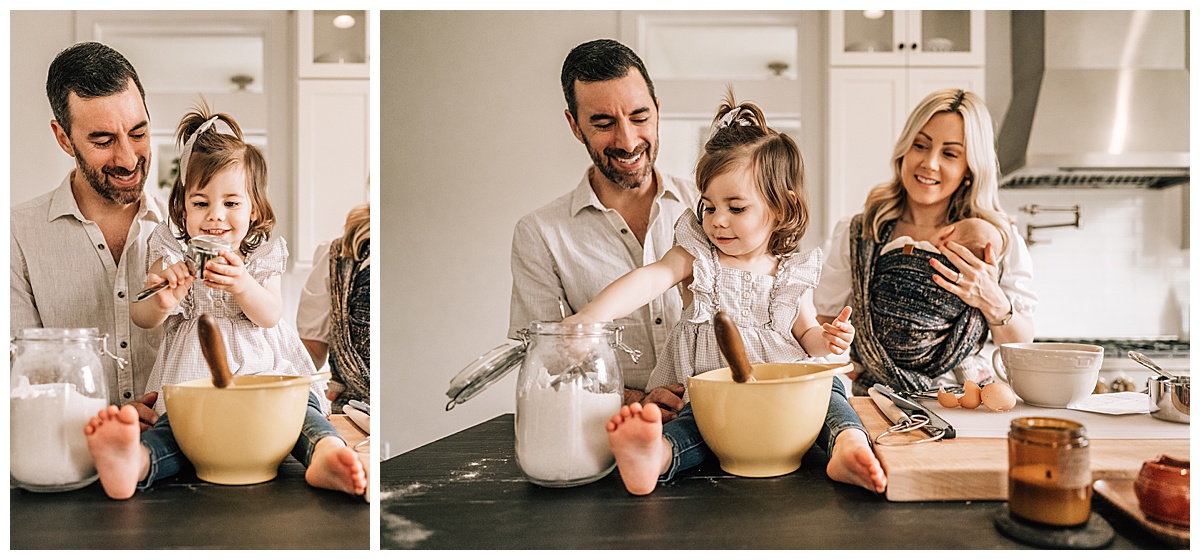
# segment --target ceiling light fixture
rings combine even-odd
[[[334,27],[341,29],[348,29],[352,27],[357,23],[354,16],[344,14],[336,16],[333,20]]]
[[[863,15],[866,19],[875,20],[882,18],[884,15],[885,11],[881,10],[864,10]]]

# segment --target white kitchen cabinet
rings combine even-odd
[[[297,39],[298,49],[296,97],[296,208],[298,229],[290,247],[293,256],[299,264],[310,265],[315,249],[321,243],[341,234],[347,214],[352,208],[370,201],[369,188],[371,117],[367,12],[360,10],[320,11],[297,11]]]
[[[827,234],[840,218],[861,212],[869,189],[892,178],[891,161],[894,148],[908,116],[917,103],[929,93],[941,88],[956,87],[982,93],[984,77],[983,68],[830,68],[828,169],[827,210]]]
[[[830,63],[834,66],[981,66],[984,61],[984,10],[916,10],[912,11],[866,10],[862,11],[830,11]]]
[[[300,263],[310,263],[317,244],[341,234],[348,212],[355,206],[369,202],[370,136],[370,95],[369,80],[300,80],[298,85],[297,168],[298,223],[305,225],[298,230],[292,253]]]
[[[369,31],[368,10],[300,10],[297,15],[298,76],[302,79],[311,78],[369,78]]]

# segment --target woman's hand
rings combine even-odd
[[[941,248],[944,255],[959,270],[956,272],[936,259],[930,258],[931,265],[937,273],[932,277],[938,285],[957,296],[966,304],[979,309],[983,314],[988,323],[1000,323],[1012,313],[1011,303],[999,285],[999,272],[992,244],[988,243],[984,249],[984,261],[980,259],[964,246],[954,241],[946,241]]]

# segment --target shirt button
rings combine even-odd
[[[663,321],[661,317],[655,319],[655,324],[660,325],[661,325]]]
[[[127,348],[128,344],[125,340],[120,343],[120,347],[123,348]]]
[[[752,279],[752,276],[750,272],[746,272],[744,275],[744,280],[749,281]]]
[[[750,312],[748,309],[743,309],[741,310],[741,314],[744,318],[745,317],[749,316]]]
[[[621,235],[622,234],[628,234],[628,230],[623,228],[623,229],[620,230]]]
[[[132,398],[132,394],[128,391],[126,391],[123,395],[124,399],[128,399]]]
[[[742,295],[743,299],[749,299],[750,297],[750,292],[748,291],[744,291]]]
[[[123,291],[117,293],[118,298],[124,298],[125,296],[125,295]]]
[[[99,244],[97,245],[98,249],[103,250],[105,249],[105,245],[103,244]]]

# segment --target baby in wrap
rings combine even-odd
[[[953,264],[929,241],[916,242],[908,236],[901,236],[884,245],[874,265],[875,270],[870,280],[871,299],[870,310],[877,338],[895,365],[906,370],[939,375],[951,370],[983,342],[988,332],[982,312],[964,303],[960,298],[937,285],[933,279],[934,271],[928,260],[933,257],[954,270]],[[968,218],[947,226],[948,234],[942,233],[935,237],[962,244],[983,261],[987,243],[998,249],[1003,244],[998,230],[991,223],[979,218]]]

